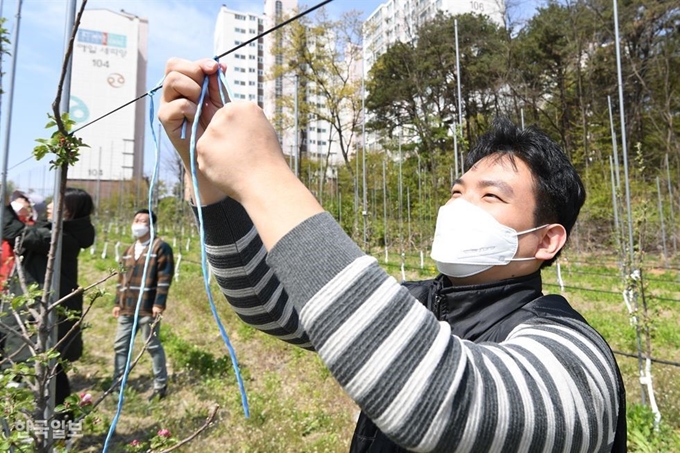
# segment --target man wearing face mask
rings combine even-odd
[[[114,383],[122,375],[125,369],[129,349],[132,342],[132,330],[138,303],[139,309],[137,331],[141,330],[144,343],[148,340],[147,349],[151,356],[154,376],[154,388],[149,400],[165,398],[167,391],[167,373],[165,353],[159,338],[160,317],[165,310],[168,293],[174,273],[173,251],[170,245],[156,237],[151,242],[152,230],[156,224],[156,215],[147,209],[140,209],[135,214],[131,229],[136,240],[121,257],[121,271],[119,275],[113,316],[119,320],[114,345],[115,356],[114,361]]]
[[[375,258],[365,255],[291,171],[281,150],[276,132],[259,107],[239,101],[221,106],[215,61],[192,62],[176,59],[168,61],[159,118],[186,168],[191,168],[190,141],[182,136],[183,123],[194,121],[203,80],[209,75],[208,96],[202,104],[196,132],[197,178],[206,244],[212,271],[229,304],[245,322],[284,341],[316,352],[342,387],[362,410],[350,448],[352,452],[597,452],[626,451],[625,393],[616,361],[605,340],[560,296],[543,296],[540,269],[553,263],[563,248],[585,200],[584,185],[563,151],[537,128],[519,129],[508,120],[498,119],[467,156],[467,171],[453,186],[451,200],[440,210],[432,253],[442,274],[431,280],[401,284],[384,272]]]

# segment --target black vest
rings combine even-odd
[[[554,317],[574,319],[586,323],[585,319],[569,305],[565,298],[558,295],[543,296],[540,272],[530,275],[488,284],[459,287],[452,287],[445,276],[439,275],[436,279],[417,282],[403,282],[411,294],[428,308],[438,319],[447,321],[451,327],[452,334],[464,339],[476,342],[502,342],[515,327],[530,319],[541,317]],[[349,453],[403,453],[408,452],[391,441],[362,411],[357,422]],[[621,375],[617,365],[616,370],[618,390],[619,408],[615,437],[612,452],[627,452],[627,436],[625,400],[625,391]]]

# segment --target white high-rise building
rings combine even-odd
[[[268,80],[267,73],[276,64],[281,64],[280,57],[273,56],[275,33],[244,46],[219,60],[227,65],[225,77],[230,85],[236,100],[256,101],[262,108],[269,119],[281,118],[282,111],[276,100],[284,96],[294,96],[294,83],[292,78],[281,77],[274,80]],[[219,55],[248,41],[264,31],[272,28],[284,20],[297,9],[297,0],[264,0],[264,12],[248,12],[232,10],[223,5],[218,14],[215,31],[214,46],[215,54]],[[278,133],[284,152],[292,154],[294,143],[294,135],[292,130],[283,127],[280,121],[275,121],[274,125]]]
[[[103,9],[84,11],[74,45],[71,82],[70,117],[77,121],[76,128],[84,125],[143,95],[146,91],[147,49],[148,20],[125,12],[115,12]],[[146,112],[144,102],[137,102],[113,114],[101,121],[87,126],[76,134],[90,147],[80,149],[80,159],[69,171],[69,179],[78,181],[89,188],[96,181],[99,189],[99,183],[124,180],[141,180],[143,175],[144,141]]]
[[[283,39],[274,32],[257,41],[250,43],[219,60],[227,65],[226,78],[231,87],[236,100],[256,101],[262,108],[275,127],[284,153],[290,156],[295,156],[296,145],[301,155],[307,155],[314,158],[324,156],[330,151],[330,162],[335,163],[342,159],[337,145],[332,137],[331,127],[323,121],[311,121],[306,128],[298,127],[297,132],[291,121],[283,122],[284,116],[290,119],[294,117],[294,110],[285,110],[280,101],[283,98],[293,99],[295,93],[295,78],[293,74],[271,79],[269,75],[274,66],[283,64],[282,56],[272,53],[278,43],[274,39]],[[216,23],[214,45],[215,55],[219,55],[246,42],[264,31],[274,27],[298,12],[298,0],[264,0],[264,13],[234,11],[222,5]],[[324,102],[301,93],[300,98],[305,98],[307,102]],[[298,86],[301,91],[310,87]]]
[[[265,19],[263,15],[252,12],[242,12],[231,10],[223,5],[219,11],[215,29],[214,42],[215,55],[220,55],[239,46],[243,46],[220,59],[227,67],[225,75],[235,99],[257,102],[260,107],[264,107],[265,100],[264,75],[264,47],[263,38],[250,42],[263,31]]]
[[[303,138],[299,135],[297,139],[292,127],[285,127],[280,119],[284,113],[279,101],[283,97],[293,97],[295,93],[295,77],[282,76],[275,79],[265,81],[265,100],[264,111],[268,118],[274,120],[274,126],[278,133],[283,151],[287,154],[294,155],[296,143],[300,147],[303,143]],[[298,0],[264,0],[265,29],[270,29],[281,23],[288,17],[296,13],[298,8]],[[273,50],[278,43],[274,40],[279,39],[275,32],[265,37],[264,48],[265,48],[264,63],[265,74],[275,66],[283,64],[282,55],[274,55]]]
[[[383,54],[393,44],[397,42],[411,42],[417,38],[416,33],[418,26],[434,18],[439,11],[453,15],[472,13],[488,15],[495,23],[504,24],[505,7],[504,0],[391,0],[382,4],[368,17],[363,26],[364,58],[365,63],[364,74],[366,74],[379,56]]]

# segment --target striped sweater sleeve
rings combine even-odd
[[[565,319],[544,319],[517,326],[505,342],[476,344],[453,336],[447,323],[439,322],[396,281],[381,269],[375,259],[367,256],[349,239],[327,212],[306,220],[283,237],[268,254],[267,261],[285,288],[315,349],[339,383],[383,432],[399,445],[416,452],[572,452],[609,452],[614,439],[618,406],[614,359],[604,341],[587,324]]]
[[[265,262],[266,250],[252,222],[244,209],[238,202],[228,198],[220,202],[202,208],[205,233],[206,250],[212,273],[227,301],[239,317],[245,322],[255,328],[289,343],[307,349],[313,349],[299,321],[298,313],[275,274]]]

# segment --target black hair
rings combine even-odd
[[[66,187],[64,194],[64,209],[68,212],[69,220],[86,217],[91,215],[94,209],[94,204],[90,195],[83,189]]]
[[[483,158],[492,155],[499,157],[509,156],[511,160],[517,157],[528,166],[534,181],[534,193],[536,201],[536,207],[533,214],[536,227],[548,223],[559,223],[565,228],[568,238],[586,198],[585,188],[580,177],[564,151],[539,128],[532,126],[523,130],[504,117],[498,117],[492,123],[492,128],[480,137],[466,158],[467,169]],[[560,255],[561,249],[552,259],[544,262],[543,267],[551,265]]]
[[[142,214],[146,214],[150,216],[153,224],[155,225],[157,223],[157,219],[156,214],[148,209],[140,209],[135,212],[134,216],[141,213]]]

